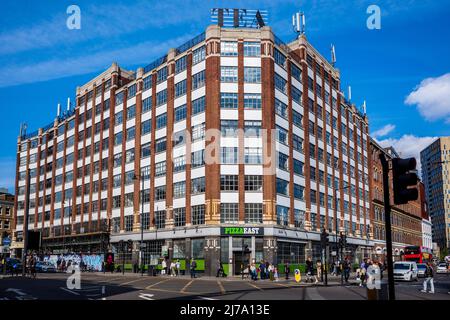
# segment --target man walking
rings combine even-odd
[[[191,278],[196,278],[195,272],[196,266],[196,261],[193,259],[192,259],[190,264]]]
[[[289,276],[290,268],[288,261],[285,265],[285,276],[286,280],[289,280]]]
[[[430,283],[430,289],[429,293],[435,294],[434,287],[434,282],[433,278],[434,274],[434,271],[430,263],[431,262],[427,262],[427,266],[425,272],[426,279],[423,284],[423,290],[420,291],[426,293],[427,293],[427,284]]]
[[[350,274],[350,268],[351,268],[349,259],[347,257],[344,261],[343,266],[343,270],[344,274],[345,282],[348,283],[348,281]]]

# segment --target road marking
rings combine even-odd
[[[284,287],[291,288],[291,286],[289,285],[284,284],[280,283],[276,283],[276,282],[272,284]]]
[[[199,296],[199,298],[198,296],[199,300],[219,300],[217,299],[207,297]]]
[[[139,298],[147,300],[155,300],[151,298],[155,295],[147,293],[140,293],[139,296]]]
[[[317,288],[313,287],[310,287],[306,289],[306,294],[309,298],[311,300],[325,300],[324,297],[319,294]]]
[[[190,280],[180,291],[181,293],[185,292],[185,291],[187,288],[188,287],[194,282],[194,280]]]
[[[145,289],[149,289],[157,285],[168,281],[171,280],[170,277],[169,279],[165,279],[155,283],[146,287]]]
[[[265,290],[257,286],[250,282],[246,282],[246,283],[255,288],[261,291],[263,291]]]
[[[78,293],[63,287],[60,287],[60,289],[61,289],[72,294],[80,296],[79,295],[81,294]]]
[[[123,286],[129,284],[140,281],[146,279],[144,278],[141,278],[137,279],[125,282],[120,284],[119,286]]]
[[[19,289],[11,288],[7,288],[9,289],[5,290],[5,292],[13,292],[21,296],[23,296],[28,295]]]
[[[217,283],[221,291],[221,294],[225,294],[226,292],[226,291],[223,286],[221,282],[218,280],[217,279]]]

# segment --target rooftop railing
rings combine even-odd
[[[205,40],[206,34],[204,31],[203,33],[202,33],[191,39],[185,43],[176,48],[176,55],[178,55],[188,50],[201,42]]]
[[[167,55],[165,55],[157,59],[148,65],[144,68],[144,73],[147,73],[151,71],[167,61]]]

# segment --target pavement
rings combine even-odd
[[[281,279],[277,281],[242,279],[238,277],[219,278],[203,276],[193,279],[188,275],[179,277],[161,276],[152,277],[147,275],[128,273],[123,274],[119,273],[82,273],[78,276],[62,273],[38,274],[36,279],[22,277],[0,276],[0,300],[161,300],[307,300],[367,300],[367,288],[361,287],[353,280],[345,285],[340,285],[340,277],[329,277],[328,286],[322,284],[296,283],[292,276],[289,280]],[[408,283],[396,282],[396,294],[398,300],[450,300],[450,275],[435,275],[435,294],[419,292],[422,288],[422,278],[417,282]]]

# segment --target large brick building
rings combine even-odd
[[[450,136],[437,139],[423,150],[421,152],[422,175],[425,186],[427,201],[432,224],[432,232],[433,242],[436,242],[443,252],[448,252],[450,245],[450,155]]]
[[[10,243],[12,236],[12,232],[14,224],[14,195],[10,194],[7,189],[0,188],[0,254],[9,254]]]
[[[76,108],[37,132],[19,137],[17,152],[17,231],[23,230],[27,171],[31,176],[29,228],[42,230],[44,247],[58,251],[66,247],[76,251],[107,250],[107,237],[115,251],[119,240],[132,240],[136,251],[129,258],[134,260],[140,238],[140,228],[144,228],[144,262],[148,263],[163,254],[176,259],[197,258],[200,267],[212,275],[217,259],[221,259],[230,273],[237,270],[242,254],[242,241],[250,247],[249,259],[297,263],[304,262],[306,256],[320,257],[319,233],[322,228],[335,232],[335,227],[347,233],[348,253],[359,259],[373,247],[369,183],[370,160],[367,117],[342,97],[339,72],[320,55],[303,36],[288,44],[279,40],[268,26],[260,28],[228,28],[211,25],[200,35],[147,66],[136,71],[126,71],[115,64],[94,79],[77,89]],[[142,201],[143,213],[140,219]]]
[[[422,227],[422,218],[426,219],[426,206],[425,195],[423,191],[423,183],[419,182],[417,186],[419,192],[419,196],[418,200],[409,202],[408,204],[400,205],[393,205],[392,173],[390,170],[389,181],[391,202],[391,220],[392,230],[393,252],[394,258],[398,260],[402,259],[401,255],[404,253],[405,246],[423,246]],[[384,202],[383,175],[381,162],[378,155],[383,152],[388,160],[399,156],[393,147],[383,148],[377,142],[371,138],[370,141],[370,153],[372,160],[372,190],[373,194],[371,211],[372,210],[374,218],[374,254],[383,259],[386,250]]]

